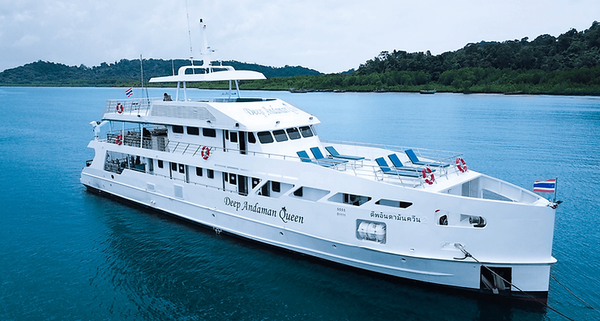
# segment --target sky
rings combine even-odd
[[[200,51],[203,42],[200,19],[206,24],[206,37],[211,48],[216,50],[214,59],[239,61],[277,67],[288,65],[306,67],[325,73],[337,73],[357,68],[383,51],[430,52],[434,55],[459,49],[470,43],[521,39],[528,36],[530,41],[543,34],[549,34],[556,37],[572,28],[582,31],[590,27],[593,21],[600,21],[600,0],[431,0],[427,1],[383,0],[153,0],[0,0],[0,71],[40,60],[75,66],[98,66],[103,62],[112,63],[124,59],[153,58],[157,59],[202,58]]]

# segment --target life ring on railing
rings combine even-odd
[[[123,104],[121,103],[117,103],[116,108],[116,110],[120,115],[123,111]]]
[[[422,169],[422,176],[427,184],[431,185],[434,183],[435,179],[434,175],[432,171],[429,167],[426,167]]]
[[[207,146],[203,146],[201,151],[201,155],[204,160],[207,160],[210,156],[210,148]]]
[[[460,157],[459,156],[456,160],[456,164],[459,171],[463,173],[465,173],[467,170],[467,166],[465,160]]]
[[[119,133],[116,137],[116,143],[117,145],[121,145],[123,141],[121,133],[120,135]]]

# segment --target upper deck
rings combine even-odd
[[[271,130],[284,127],[296,127],[304,125],[315,125],[321,123],[316,116],[309,114],[294,106],[279,99],[263,98],[235,98],[189,99],[185,101],[165,101],[160,98],[150,98],[148,99],[130,99],[108,100],[103,115],[103,120],[121,121],[170,125],[195,126],[248,131]]]

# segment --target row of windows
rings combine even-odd
[[[329,201],[352,205],[356,206],[360,206],[372,199],[368,196],[343,193],[337,193],[328,199]],[[264,184],[259,191],[259,195],[270,197],[272,192],[279,194],[284,193],[293,188],[294,185],[270,180]],[[295,197],[304,198],[315,201],[330,193],[328,191],[302,186],[298,188],[292,193]],[[404,201],[381,199],[374,204],[391,207],[402,208],[409,208],[414,203]],[[233,185],[237,185],[237,179],[238,175],[231,173],[227,173],[223,172],[224,181]],[[174,172],[185,173],[185,165],[171,162],[171,170]],[[262,180],[252,177],[251,181],[252,189],[259,185]],[[202,177],[204,173],[204,169],[200,167],[195,167],[196,176]],[[210,169],[206,169],[206,174],[207,178],[214,179],[214,170]],[[157,164],[159,168],[163,168],[164,164],[162,160],[157,160]],[[245,179],[245,176],[238,176]],[[244,195],[248,194],[244,190]],[[281,187],[285,184],[285,188]]]
[[[202,135],[206,137],[216,137],[216,130],[212,128],[202,128]],[[192,135],[199,136],[200,132],[199,128],[197,127],[191,127],[189,126],[185,129],[187,129],[187,133],[188,135]],[[175,125],[173,126],[172,127],[173,133],[182,134],[184,133],[184,126]]]
[[[285,129],[275,130],[271,133],[270,131],[265,131],[257,132],[256,135],[261,144],[266,144],[273,143],[274,141],[281,142],[289,140],[296,140],[302,138],[307,138],[316,136],[310,126],[302,126],[297,128],[293,127]],[[216,137],[216,130],[212,128],[202,128],[202,135],[205,137]],[[231,142],[236,143],[238,142],[238,133],[225,131],[227,137]],[[200,128],[196,127],[188,127],[186,129],[188,135],[192,135],[199,136],[200,132]],[[173,133],[182,134],[184,133],[184,126],[175,125],[172,127]],[[248,132],[248,142],[253,144],[257,141],[253,132]]]
[[[275,141],[279,142],[283,142],[288,140],[296,140],[302,137],[306,138],[313,137],[314,134],[310,126],[303,126],[298,128],[294,127],[285,129],[276,130],[271,133],[270,131],[266,131],[258,132],[257,135],[260,143],[265,144],[273,143]],[[251,144],[256,142],[253,133],[249,133],[248,140]]]
[[[171,163],[171,171],[180,173],[185,174],[185,165],[172,162]],[[211,179],[215,178],[214,177],[214,170],[210,169],[206,169],[207,174],[206,176]],[[196,175],[200,177],[203,176],[203,168],[200,167],[196,167]],[[164,164],[162,160],[157,160],[157,164],[159,168],[163,168]]]

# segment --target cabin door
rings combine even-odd
[[[242,131],[238,132],[239,145],[240,153],[242,154],[246,154],[247,147],[246,142],[246,133]]]
[[[229,151],[235,152],[239,150],[240,149],[239,142],[239,133],[236,131],[226,131],[225,142],[225,148]]]

